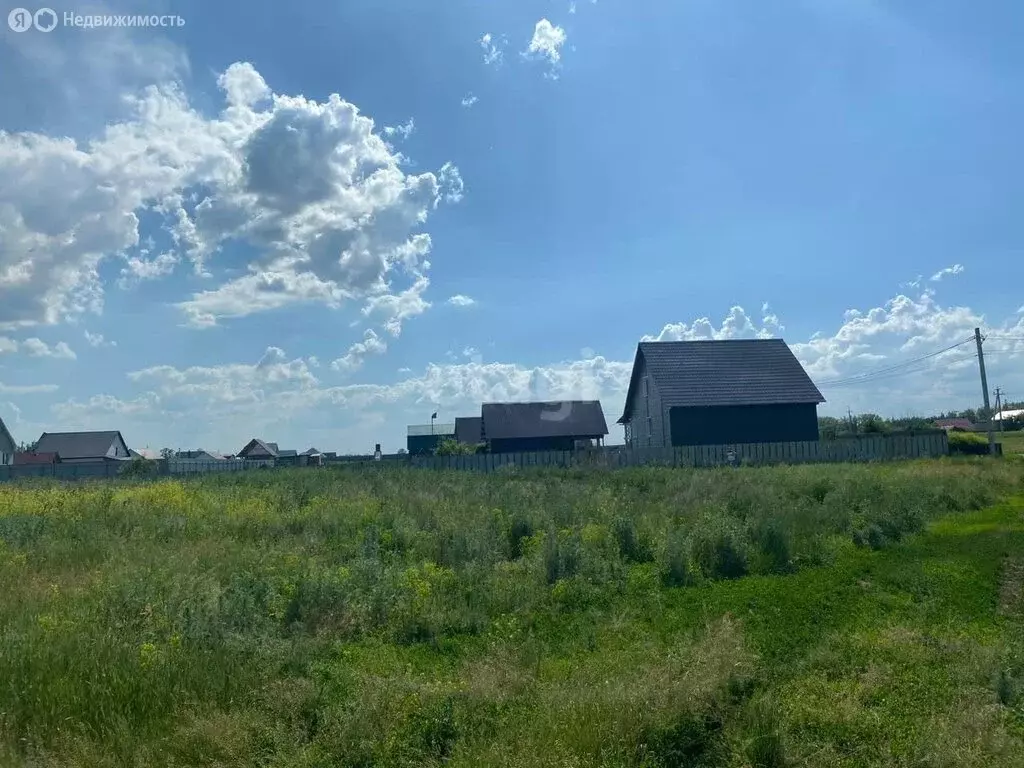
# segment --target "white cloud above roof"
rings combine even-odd
[[[403,159],[375,130],[374,121],[336,94],[320,103],[301,96],[273,94],[251,63],[235,63],[217,78],[228,106],[215,118],[205,118],[192,107],[181,86],[172,82],[149,88],[131,100],[134,116],[109,126],[99,138],[84,144],[33,133],[0,134],[0,329],[56,323],[88,312],[101,313],[105,292],[98,272],[102,261],[119,255],[124,261],[119,283],[123,287],[167,276],[183,258],[191,260],[198,274],[209,274],[217,250],[228,243],[247,244],[252,255],[246,274],[196,292],[179,304],[185,321],[197,328],[297,303],[363,304],[377,314],[392,304],[404,312],[402,318],[381,317],[390,327],[415,314],[394,290],[395,278],[405,277],[419,296],[429,284],[422,229],[439,204],[459,202],[465,192],[461,174],[450,162],[436,172],[406,173]],[[153,256],[140,243],[140,216],[159,215],[174,238],[176,249]],[[393,135],[409,135],[412,121],[391,131]]]

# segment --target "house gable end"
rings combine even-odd
[[[260,439],[256,438],[249,441],[237,455],[241,458],[246,458],[252,455],[262,458],[275,458],[278,453],[270,448],[275,444],[268,444]]]
[[[16,451],[17,446],[12,435],[7,428],[2,419],[0,419],[0,453],[10,454],[13,455]]]
[[[126,443],[123,438],[119,430],[112,441],[110,449],[108,450],[107,455],[114,458],[126,458],[130,457],[130,453]]]
[[[629,385],[627,391],[623,414],[620,418],[617,423],[621,424],[625,424],[631,420],[632,416],[632,411],[639,387],[639,380],[642,370],[647,366],[643,354],[642,349],[638,343]]]

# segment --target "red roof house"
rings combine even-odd
[[[46,464],[53,464],[60,463],[60,457],[58,453],[54,452],[20,452],[15,454],[14,461],[15,466]]]

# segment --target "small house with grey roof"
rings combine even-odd
[[[118,462],[129,461],[131,457],[128,447],[119,431],[97,431],[93,432],[82,432],[42,433],[35,447],[35,454],[57,454],[61,463]]]
[[[485,403],[481,409],[481,427],[480,437],[487,445],[491,453],[554,451],[574,450],[586,445],[601,444],[608,433],[607,423],[599,401],[558,401],[551,402]],[[475,425],[468,424],[466,430],[475,436]]]
[[[777,442],[808,441],[818,440],[817,405],[826,401],[786,343],[780,339],[644,342],[638,345],[622,417],[618,421],[624,426],[626,445],[635,448]]]
[[[241,449],[237,455],[241,459],[248,459],[271,460],[276,459],[280,452],[277,443],[269,442],[256,438],[254,438]]]

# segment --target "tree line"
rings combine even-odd
[[[859,434],[886,434],[896,432],[909,432],[934,430],[936,420],[965,419],[974,424],[984,423],[985,419],[982,409],[972,409],[944,411],[935,416],[887,418],[874,413],[862,413],[840,418],[827,416],[818,417],[819,430],[822,437],[829,438]],[[1018,431],[1024,429],[1024,414],[1003,420],[1003,431]],[[1003,410],[1011,410],[1024,409],[1024,402],[1008,402],[1003,405]]]

